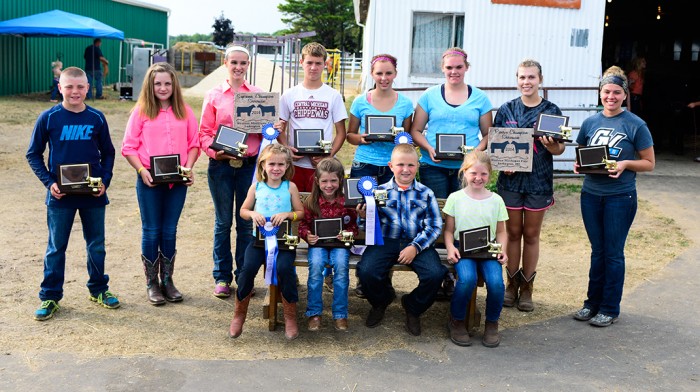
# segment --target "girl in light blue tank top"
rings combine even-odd
[[[253,221],[254,227],[264,226],[268,219],[275,227],[287,220],[292,222],[303,218],[303,208],[298,189],[294,183],[290,181],[294,172],[290,150],[285,146],[278,144],[270,144],[260,152],[257,165],[256,182],[249,188],[247,196],[241,207],[240,214],[243,219]],[[243,266],[237,280],[235,312],[230,326],[229,335],[235,339],[241,334],[256,275],[266,260],[267,254],[265,248],[256,246],[254,241],[246,249]],[[282,294],[285,322],[285,337],[290,340],[298,337],[298,329],[296,321],[296,305],[298,298],[295,273],[293,263],[297,252],[279,247],[276,258],[276,270],[278,286]]]

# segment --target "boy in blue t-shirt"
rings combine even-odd
[[[106,120],[102,113],[84,103],[89,86],[85,72],[78,67],[68,67],[61,74],[58,87],[63,97],[62,103],[42,113],[37,119],[26,156],[31,168],[48,190],[46,199],[49,239],[44,261],[44,277],[39,295],[42,303],[35,313],[34,319],[42,321],[49,319],[59,309],[58,302],[62,299],[65,265],[65,253],[76,212],[80,214],[86,246],[89,278],[87,285],[90,292],[90,299],[109,309],[118,308],[120,304],[116,296],[108,291],[108,276],[104,272],[105,248],[104,231],[105,207],[109,202],[105,192],[111,181],[115,155]],[[58,166],[62,164],[86,164],[90,164],[90,177],[101,177],[102,181],[98,193],[85,195],[62,193],[57,184]],[[49,145],[48,168],[45,163],[43,154]]]

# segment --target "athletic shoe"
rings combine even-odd
[[[231,292],[230,283],[222,281],[218,282],[217,281],[214,292],[214,296],[218,297],[219,298],[227,298],[231,296]]]
[[[573,314],[573,318],[579,321],[588,321],[596,315],[590,308],[584,307],[579,310]]]
[[[34,315],[34,319],[40,321],[44,321],[49,319],[53,317],[54,313],[60,309],[59,305],[58,305],[57,301],[51,300],[46,300],[42,302],[40,307],[36,310]]]
[[[90,299],[91,301],[96,302],[106,308],[111,309],[115,309],[120,307],[120,303],[117,297],[109,291],[105,291],[100,293],[96,296],[91,294]]]
[[[598,327],[605,327],[609,326],[618,321],[617,317],[610,316],[600,313],[597,314],[597,315],[592,318],[589,322],[589,324]]]

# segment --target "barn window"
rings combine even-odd
[[[432,13],[416,12],[413,16],[413,25],[411,55],[411,75],[441,75],[440,63],[441,56],[445,49],[454,46],[463,47],[464,25],[464,14],[438,13]]]

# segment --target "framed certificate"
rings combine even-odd
[[[551,115],[542,113],[539,116],[533,135],[534,137],[549,136],[560,142],[571,142],[570,137],[570,131],[567,131],[569,118],[568,116]]]
[[[489,226],[486,226],[462,231],[459,234],[459,247],[460,257],[464,258],[485,259],[491,259],[496,257],[488,252],[489,248],[489,244],[491,237],[491,231]]]
[[[150,171],[154,185],[155,184],[184,183],[189,181],[188,174],[180,164],[180,158],[179,154],[171,154],[169,155],[150,156],[150,160],[151,166]]]
[[[394,142],[394,135],[391,129],[395,127],[396,120],[395,116],[387,115],[365,115],[365,128],[367,135],[364,140],[372,141]]]
[[[276,235],[277,240],[278,244],[278,248],[284,250],[291,250],[295,249],[298,244],[298,237],[292,234],[292,225],[290,220],[284,220],[280,225]],[[254,246],[264,248],[264,237],[260,229],[256,227],[256,237],[254,242]],[[291,249],[289,244],[290,236],[293,243]]]
[[[465,148],[466,135],[462,134],[452,134],[436,133],[436,159],[445,160],[463,160],[464,156],[463,152]]]
[[[323,143],[323,129],[294,129],[294,146],[297,150],[297,153],[301,155],[321,155],[330,154],[330,142]]]
[[[337,237],[343,230],[343,222],[342,218],[321,218],[313,220],[313,233],[319,237],[317,243],[312,246],[333,247],[344,247],[344,243],[340,241]]]
[[[347,178],[343,180],[343,191],[345,199],[344,207],[355,207],[360,204],[364,203],[364,197],[358,189],[358,183],[361,178]],[[374,178],[376,182],[376,177],[371,177]]]
[[[101,178],[94,178],[90,176],[90,165],[86,163],[81,163],[79,164],[67,164],[58,166],[58,179],[57,184],[61,193],[70,194],[94,194],[99,193],[101,184]]]
[[[225,151],[226,154],[240,158],[244,157],[248,147],[246,143],[248,137],[248,133],[220,124],[210,148],[216,151]]]
[[[606,168],[605,161],[609,160],[609,151],[607,145],[601,145],[599,146],[586,146],[582,147],[580,146],[576,148],[576,162],[578,165],[578,172],[584,174],[602,174],[606,175],[610,174]]]

